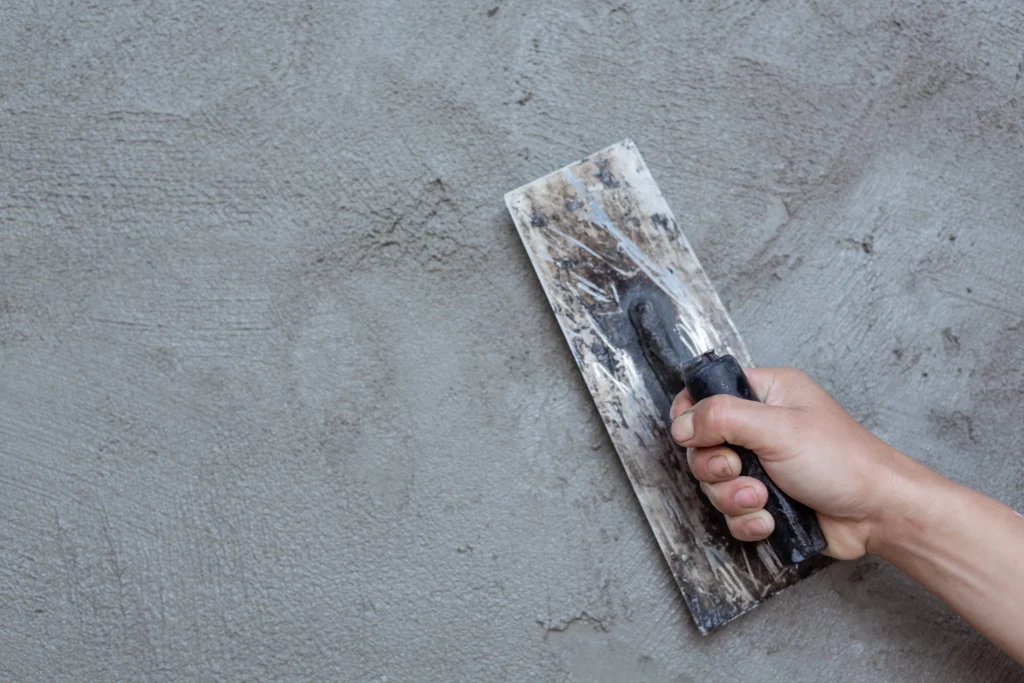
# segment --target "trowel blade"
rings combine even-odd
[[[668,410],[672,400],[647,364],[629,317],[630,303],[640,297],[653,302],[691,356],[710,351],[732,354],[743,366],[752,366],[749,354],[633,142],[628,139],[506,194],[505,200],[534,267],[657,540],[700,632],[706,635],[826,563],[821,558],[785,568],[767,543],[746,544],[732,539],[722,517],[707,502],[687,469],[685,450],[675,445],[669,435]]]

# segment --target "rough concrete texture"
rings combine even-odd
[[[503,192],[627,135],[634,137],[759,362],[805,367],[872,429],[926,464],[1013,505],[1024,506],[1022,191],[1024,179],[1024,15],[1014,2],[634,2],[303,2],[49,3],[35,0],[0,6],[0,419],[0,678],[7,680],[247,679],[377,681],[967,681],[1024,681],[1018,669],[927,593],[875,558],[831,567],[706,640],[693,628],[502,205]]]

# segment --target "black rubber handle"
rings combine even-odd
[[[779,489],[768,476],[755,453],[745,448],[730,445],[738,454],[742,463],[741,474],[756,478],[764,484],[769,492],[765,508],[775,520],[775,528],[768,540],[778,556],[783,562],[794,564],[821,553],[827,544],[814,511],[805,505],[792,499]],[[684,364],[683,373],[685,385],[694,400],[698,401],[713,395],[726,394],[749,400],[758,400],[742,368],[732,355],[718,357],[711,351]]]

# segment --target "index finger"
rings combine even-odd
[[[670,411],[671,420],[674,421],[678,416],[692,408],[695,404],[687,389],[685,389],[677,395],[673,401]]]
[[[755,393],[762,402],[764,402],[769,390],[775,381],[776,369],[772,368],[745,368],[744,371]],[[696,403],[688,391],[685,389],[674,398],[670,411],[670,416],[673,421],[681,414],[693,408]]]

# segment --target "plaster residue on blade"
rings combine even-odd
[[[662,292],[676,312],[675,329],[694,355],[709,349],[733,354],[743,365],[751,365],[749,355],[634,145],[628,140],[508,194],[505,198],[531,259],[649,521],[701,632],[708,632],[757,604],[760,600],[797,580],[803,568],[783,568],[767,544],[745,545],[732,539],[720,517],[707,507],[685,465],[685,453],[673,444],[667,432],[667,411],[671,397],[665,396],[644,360],[627,313],[630,299],[655,291]]]

